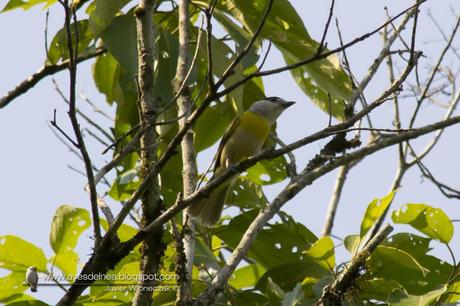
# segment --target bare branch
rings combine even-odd
[[[68,113],[81,155],[83,159],[90,193],[91,209],[93,222],[95,246],[97,246],[101,238],[101,233],[98,209],[96,185],[95,185],[92,162],[89,155],[82,135],[77,117],[76,108],[76,83],[77,67],[78,51],[76,47],[78,44],[78,30],[75,31],[75,46],[73,45],[71,29],[71,20],[73,15],[75,25],[77,23],[75,11],[72,11],[69,6],[67,0],[61,2],[65,12],[65,27],[67,35],[67,46],[69,57],[68,63],[69,75],[70,80],[69,81],[70,88],[69,89],[69,109]]]
[[[52,65],[46,65],[40,69],[35,73],[22,82],[0,99],[0,108],[7,106],[10,102],[19,96],[25,93],[34,86],[40,81],[46,77],[66,69],[69,67],[69,60],[66,60],[61,63]],[[87,60],[101,55],[107,52],[107,50],[103,48],[98,48],[92,53],[87,54],[83,56],[78,57],[76,64]]]

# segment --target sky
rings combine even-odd
[[[48,123],[56,109],[58,123],[67,131],[71,131],[65,105],[55,90],[49,77],[0,111],[0,203],[2,210],[0,217],[0,235],[16,235],[41,247],[49,258],[52,254],[49,244],[49,231],[53,214],[59,206],[66,204],[89,209],[89,196],[84,192],[85,178],[67,166],[83,170],[83,164],[52,134]],[[0,97],[43,65],[45,56],[44,35],[46,12],[37,7],[25,12],[19,10],[0,14],[0,40],[3,45],[0,58]],[[372,199],[387,194],[397,166],[396,148],[389,148],[365,160],[351,171],[343,192],[333,233],[340,237],[359,232],[359,226],[367,205]],[[264,78],[267,96],[280,96],[288,100],[298,101],[278,120],[278,135],[285,143],[289,143],[328,125],[328,116],[313,105],[297,86],[289,72]],[[384,6],[393,15],[412,5],[412,1],[400,0],[375,1],[355,0],[337,0],[335,10],[345,41],[373,30],[386,20]],[[320,235],[336,172],[334,171],[316,181],[283,208],[316,234]],[[419,19],[420,26],[416,46],[424,51],[427,57],[421,73],[433,62],[443,45],[443,40],[427,15],[427,8],[448,33],[455,22],[451,9],[460,15],[460,4],[454,0],[432,0],[423,6]],[[406,176],[393,204],[394,210],[406,203],[424,203],[441,208],[453,219],[460,219],[459,200],[448,200],[428,182],[422,180],[417,169],[413,168]],[[438,177],[454,186],[460,187],[459,175],[460,165],[454,161],[460,154],[458,138],[460,126],[448,130],[426,162]],[[329,1],[313,1],[291,0],[292,5],[296,8],[311,36],[320,40],[329,9]],[[381,47],[381,37],[375,36],[347,50],[353,74],[359,79],[363,77]],[[91,60],[78,66],[78,90],[111,115],[115,111],[104,104],[104,98],[94,87],[91,75]],[[388,84],[385,67],[379,71],[365,93],[367,100],[371,101],[385,89]],[[321,141],[295,152],[299,171],[321,148]],[[62,25],[62,9],[57,5],[50,9],[48,31],[50,39]],[[435,105],[426,105],[422,110],[420,125],[440,119],[445,109]],[[376,127],[390,127],[392,117],[390,104],[379,109]],[[101,155],[102,147],[87,137],[91,155],[97,165],[101,165],[111,157]],[[82,257],[90,253],[90,232],[85,232],[77,249]],[[267,69],[284,65],[280,54],[273,49],[265,67]],[[36,296],[52,304],[62,293],[43,289]],[[215,146],[199,156],[200,169],[206,168],[215,151]],[[329,46],[338,46],[335,24],[332,24],[327,39]],[[265,188],[272,200],[286,183]],[[62,88],[66,89],[67,73],[61,72],[54,76]],[[453,250],[460,250],[459,235],[460,229],[457,222]],[[441,245],[434,245],[438,255],[448,260],[447,252]],[[450,52],[445,63],[458,66],[458,60]],[[419,149],[431,139],[428,135],[415,142]],[[78,103],[82,110],[91,113],[91,107],[80,99]],[[337,252],[340,259],[347,260],[347,252],[338,247]],[[96,114],[94,118],[108,125],[108,120]],[[409,231],[407,226],[396,226],[395,231]],[[460,48],[460,38],[452,44]],[[402,108],[408,110],[413,103]]]

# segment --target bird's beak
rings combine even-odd
[[[285,109],[293,105],[294,104],[296,103],[293,101],[284,101],[282,104],[283,108],[285,108]]]

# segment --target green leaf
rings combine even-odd
[[[293,262],[312,261],[309,257],[302,254],[302,250],[309,248],[311,244],[317,240],[316,236],[301,224],[296,222],[290,217],[286,217],[284,223],[269,224],[265,225],[263,230],[259,233],[251,248],[248,253],[249,257],[255,260],[264,267],[268,269],[286,263]],[[229,224],[215,228],[215,235],[225,242],[228,247],[235,248],[249,225],[258,213],[257,209],[239,215],[231,220]]]
[[[1,11],[2,13],[5,12],[16,9],[20,8],[24,10],[27,10],[38,4],[42,3],[46,3],[45,7],[43,8],[46,8],[58,1],[56,0],[28,0],[30,1],[24,0],[10,0]]]
[[[106,101],[111,105],[116,99],[122,95],[120,86],[118,82],[119,74],[119,65],[115,58],[109,53],[107,53],[97,57],[95,62],[92,67],[92,72],[94,81],[96,86],[99,91],[106,96]]]
[[[345,72],[340,66],[339,60],[335,55],[319,61],[315,62],[292,71],[296,81],[303,91],[321,108],[336,117],[342,119],[344,107],[343,99],[350,99],[352,89],[349,78]],[[261,34],[261,38],[270,39],[281,52],[287,63],[290,64],[313,57],[317,52],[319,44],[310,37],[300,17],[290,3],[286,0],[279,0],[274,3]],[[248,1],[242,0],[228,0],[217,7],[234,17],[253,33],[258,27],[267,6],[267,1],[263,0]],[[331,95],[332,108],[329,112],[329,101],[327,93]],[[316,93],[322,91],[320,95]]]
[[[52,40],[48,52],[47,57],[46,64],[55,64],[62,60],[68,59],[67,33],[65,28],[61,28],[56,34]],[[76,31],[78,28],[78,55],[84,55],[90,52],[94,48],[90,48],[89,46],[94,37],[89,30],[88,24],[88,20],[81,20],[77,22],[77,28],[73,22],[71,25],[71,34],[74,45],[75,43]]]
[[[251,288],[255,286],[257,282],[266,271],[267,270],[260,265],[256,264],[253,264],[237,269],[232,275],[229,280],[229,284],[235,289],[240,290],[246,288]]]
[[[127,224],[122,224],[118,230],[117,233],[118,237],[122,243],[132,238],[138,231],[137,229]],[[101,219],[101,225],[106,232],[107,232],[109,227],[108,224],[107,220],[103,219]]]
[[[235,23],[220,10],[215,10],[215,14],[214,16],[217,20],[236,43],[237,48],[236,49],[238,53],[242,51],[246,46],[251,38],[251,34],[238,24]],[[259,58],[257,52],[257,48],[252,47],[248,52],[243,58],[241,62],[245,68],[255,65]]]
[[[448,286],[445,297],[442,301],[447,303],[451,303],[458,302],[460,299],[460,280],[454,282]]]
[[[363,237],[367,232],[374,224],[377,219],[384,213],[393,200],[396,190],[395,190],[380,199],[375,199],[369,203],[366,212],[362,221],[361,226],[360,236]]]
[[[94,36],[98,37],[101,32],[110,24],[115,16],[126,4],[130,2],[129,0],[94,0],[92,9],[90,13],[89,23],[89,27]]]
[[[375,299],[379,300],[386,301],[388,297],[394,290],[398,289],[402,289],[402,286],[397,282],[393,280],[388,280],[379,278],[367,279],[362,278],[357,280],[357,286],[359,289],[359,298],[364,300],[365,299]]]
[[[229,193],[226,203],[230,205],[236,205],[242,208],[254,208],[263,207],[267,205],[268,201],[264,194],[261,186],[247,179],[240,177],[236,181],[232,186],[232,188]]]
[[[89,228],[91,224],[91,220],[87,210],[80,208],[73,207],[69,205],[62,205],[57,210],[52,222],[50,236],[50,243],[52,248],[56,254],[74,249],[82,232]]]
[[[420,289],[421,284],[426,278],[428,271],[412,255],[408,253],[393,247],[383,246],[378,246],[369,258],[367,266],[370,272],[373,277],[396,281],[402,285],[412,293]]]
[[[122,15],[114,18],[112,22],[101,34],[101,39],[103,40],[104,44],[123,69],[126,74],[132,77],[131,83],[134,83],[134,77],[137,73],[137,53],[136,30],[136,25],[134,16],[130,15]]]
[[[250,180],[259,185],[267,185],[277,183],[284,180],[287,176],[286,165],[286,161],[283,155],[271,160],[262,160],[252,167],[247,171],[247,176]]]
[[[230,103],[227,101],[223,102],[219,102],[207,108],[194,126],[195,136],[195,145],[197,152],[202,151],[216,143],[223,135],[235,115]]]
[[[329,271],[333,271],[335,266],[335,260],[334,245],[332,239],[329,237],[322,237],[315,242],[308,250],[304,251],[304,255],[305,254],[310,257],[316,261],[324,268]]]
[[[2,300],[17,294],[24,292],[28,287],[23,285],[25,281],[25,271],[18,272],[12,272],[4,277],[0,278],[0,300]]]
[[[49,261],[54,265],[58,267],[65,275],[72,276],[76,276],[77,274],[77,265],[79,261],[79,257],[77,253],[72,250],[68,250],[70,251],[63,251],[58,254],[52,256]]]
[[[345,247],[350,253],[355,254],[356,250],[356,249],[359,245],[360,241],[360,236],[358,235],[349,235],[345,237],[344,242]]]
[[[268,305],[268,301],[269,301],[267,297],[261,294],[251,291],[237,291],[232,297],[233,305],[243,305],[260,306],[264,306]]]
[[[434,239],[440,240],[441,242],[448,243],[452,239],[454,228],[452,223],[449,218],[441,209],[432,207],[425,204],[405,204],[402,208],[392,213],[392,219],[394,223],[408,224],[423,233]]]
[[[130,198],[132,193],[136,190],[140,184],[140,181],[136,169],[131,169],[119,175],[113,183],[108,193],[110,197],[117,201],[124,201]]]
[[[412,255],[417,258],[421,256],[426,254],[430,250],[429,246],[431,239],[423,237],[410,233],[397,233],[384,241],[382,245],[391,246],[402,250]]]
[[[10,235],[0,236],[0,268],[11,270],[11,271],[25,273],[28,267],[35,266],[38,271],[46,271],[46,258],[42,250],[33,244],[19,237]]]
[[[388,306],[424,306],[429,304],[434,301],[446,291],[446,287],[442,287],[442,288],[429,292],[423,295],[418,296],[409,294],[403,290],[397,290],[392,293],[388,299]]]
[[[195,242],[195,249],[194,264],[198,266],[202,265],[202,264],[206,266],[208,268],[219,269],[219,264],[216,258],[213,253],[202,239],[198,237],[196,237]]]
[[[293,290],[297,284],[302,282],[307,277],[318,280],[325,276],[330,274],[329,270],[324,268],[314,260],[306,256],[302,261],[288,263],[279,265],[268,270],[262,277],[257,284],[257,288],[264,292],[269,291],[270,283],[274,283],[285,292]]]
[[[281,305],[284,306],[291,306],[300,305],[304,299],[304,294],[301,287],[300,283],[298,283],[294,288],[292,291],[286,293],[282,300]]]

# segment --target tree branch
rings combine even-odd
[[[179,0],[179,53],[174,86],[178,97],[178,113],[185,115],[179,121],[179,127],[183,127],[190,114],[192,107],[192,102],[189,89],[186,84],[189,73],[187,71],[191,71],[192,67],[188,70],[189,60],[189,49],[190,39],[189,34],[190,20],[188,0]],[[177,292],[176,305],[188,305],[192,297],[191,278],[193,266],[195,245],[195,225],[194,220],[188,217],[187,210],[183,213],[184,225],[181,235],[176,235],[178,250],[178,254],[176,271],[179,276],[179,287]],[[186,197],[193,193],[196,187],[197,181],[197,174],[196,155],[194,143],[194,134],[192,130],[188,129],[183,138],[181,144],[182,163],[183,165],[182,173],[183,193]],[[197,47],[198,49],[199,39],[197,39]],[[173,226],[175,226],[174,220],[172,220]],[[183,274],[178,272],[183,270]]]
[[[73,14],[74,23],[77,24],[75,12],[71,10],[68,4],[68,0],[63,1],[59,1],[64,8],[65,14],[65,26],[67,37],[67,47],[69,56],[68,65],[70,81],[69,82],[69,109],[68,113],[81,155],[83,159],[88,182],[90,196],[92,217],[93,221],[95,246],[97,246],[101,239],[101,234],[96,187],[93,172],[92,163],[82,135],[77,117],[76,108],[76,81],[77,67],[78,51],[76,47],[78,44],[78,32],[76,27],[75,34],[75,47],[73,44],[71,29],[71,19]]]
[[[140,139],[141,163],[141,179],[144,180],[148,176],[157,160],[157,152],[155,144],[157,140],[157,135],[154,127],[148,123],[155,122],[158,108],[156,104],[154,84],[155,34],[153,19],[154,8],[156,3],[156,0],[140,0],[135,10],[138,52],[138,107],[141,129],[146,129]],[[157,282],[151,276],[157,273],[164,251],[165,245],[162,241],[163,232],[158,230],[155,234],[151,235],[144,240],[141,247],[140,272],[143,276],[138,283],[138,289],[135,293],[133,302],[133,306],[150,306],[153,302],[153,296],[152,291]],[[162,203],[158,177],[154,177],[141,196],[141,206],[142,210],[141,225],[145,226],[154,220],[160,215],[162,207]]]
[[[323,289],[323,293],[321,297],[315,305],[316,306],[331,306],[340,305],[344,294],[350,287],[354,279],[359,276],[359,272],[367,259],[372,253],[387,237],[391,233],[393,229],[389,224],[386,224],[373,238],[366,247],[353,258],[350,264],[348,264],[342,273],[336,278],[334,282]]]
[[[35,73],[22,82],[0,99],[0,109],[8,105],[12,101],[19,96],[25,93],[34,86],[40,81],[46,77],[66,69],[69,67],[70,60],[69,59],[58,64],[50,65],[46,65],[41,68]],[[92,53],[83,56],[77,57],[76,64],[101,55],[108,51],[104,48],[98,48]]]

